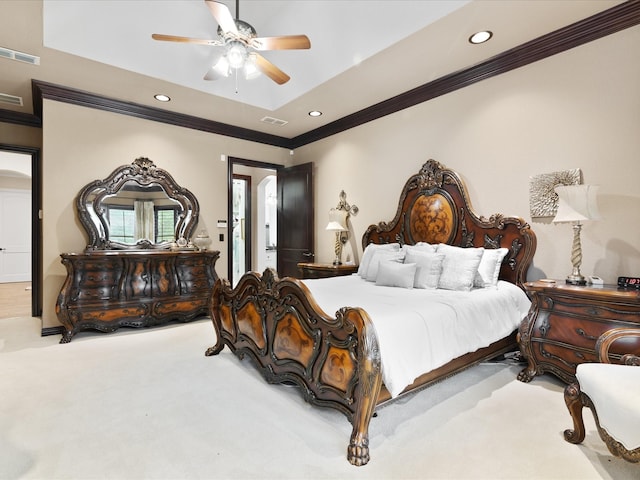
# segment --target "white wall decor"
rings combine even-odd
[[[541,174],[530,177],[530,187],[529,191],[530,197],[530,213],[532,218],[541,217],[551,217],[555,216],[558,206],[558,196],[554,190],[556,186],[563,185],[576,185],[582,183],[582,174],[579,168],[549,173]]]

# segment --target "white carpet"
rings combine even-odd
[[[58,345],[59,336],[41,337],[39,319],[0,319],[0,479],[85,479],[102,478],[125,479],[311,479],[346,478],[387,479],[640,479],[640,467],[611,456],[597,434],[590,412],[586,411],[587,438],[580,447],[564,442],[561,432],[572,425],[562,396],[563,384],[547,374],[526,385],[514,379],[521,366],[507,363],[486,363],[381,409],[370,425],[371,462],[363,467],[350,466],[345,457],[351,426],[342,414],[306,405],[295,388],[267,384],[246,359],[241,362],[226,349],[218,356],[204,357],[205,349],[215,343],[215,334],[209,320],[150,329],[123,329],[113,334],[81,333],[68,345]]]

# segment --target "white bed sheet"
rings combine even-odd
[[[468,292],[443,290],[409,289],[379,286],[354,275],[324,279],[303,280],[318,304],[331,317],[342,307],[362,307],[369,315],[375,327],[379,344],[384,384],[394,398],[399,394],[419,376],[441,366],[459,356],[479,349],[507,336],[516,329],[529,310],[530,302],[525,293],[518,287],[508,282],[499,281],[496,288],[475,289]]]

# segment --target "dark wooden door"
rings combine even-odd
[[[277,175],[278,203],[277,217],[277,245],[278,249],[277,260],[277,270],[280,277],[290,276],[299,277],[297,265],[300,262],[312,262],[314,258],[314,242],[313,227],[314,219],[313,196],[313,163],[308,163],[278,170]]]

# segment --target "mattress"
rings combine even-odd
[[[376,331],[380,350],[383,380],[392,397],[397,396],[419,376],[443,365],[457,357],[484,347],[511,334],[528,312],[531,303],[525,293],[518,287],[508,282],[499,281],[496,287],[474,289],[468,292],[437,289],[410,289],[381,286],[354,275],[322,279],[303,280],[316,301],[326,314],[333,316],[341,307],[361,307],[369,314]]]

